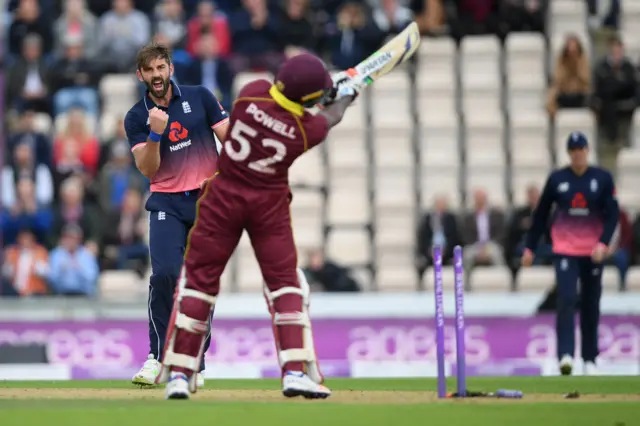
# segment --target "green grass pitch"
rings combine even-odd
[[[435,396],[435,381],[431,379],[332,379],[327,382],[335,394],[325,401],[288,400],[280,396],[278,380],[208,380],[205,388],[189,401],[164,401],[162,388],[138,389],[125,381],[13,382],[0,382],[0,426],[119,426],[138,425],[161,426],[246,426],[387,426],[439,425],[460,426],[620,426],[640,425],[640,377],[570,377],[482,378],[470,377],[467,382],[470,390],[494,391],[503,388],[523,390],[525,397],[521,400],[502,400],[490,399],[438,400]],[[574,391],[581,392],[578,399],[564,399],[562,395]],[[456,383],[451,379],[450,391]]]

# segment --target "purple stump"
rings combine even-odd
[[[462,397],[466,396],[465,348],[465,340],[464,309],[463,305],[464,291],[464,280],[463,257],[462,249],[459,245],[454,248],[454,263],[455,293],[455,318],[456,340],[456,353],[457,375],[457,390],[458,396]]]
[[[437,380],[438,398],[446,398],[446,392],[445,360],[444,321],[443,288],[442,253],[442,248],[436,246],[433,250],[434,274],[435,311],[436,333],[437,366],[438,376]]]

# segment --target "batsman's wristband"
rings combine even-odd
[[[149,140],[156,143],[160,142],[161,140],[162,135],[154,132],[152,131],[151,130],[148,136]]]

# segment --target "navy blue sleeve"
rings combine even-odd
[[[619,205],[616,197],[615,186],[611,173],[604,171],[604,186],[602,196],[604,228],[600,240],[604,245],[609,245],[619,221]]]
[[[146,121],[132,110],[130,110],[125,117],[124,122],[125,131],[132,151],[134,150],[136,146],[145,144],[147,140],[149,132],[147,128]]]
[[[531,226],[526,236],[525,243],[525,248],[535,252],[538,242],[545,231],[549,221],[549,215],[552,207],[555,200],[554,195],[554,189],[555,173],[552,173],[547,180],[537,206],[532,215]]]
[[[204,87],[200,86],[199,88],[200,94],[202,98],[207,117],[209,127],[214,128],[223,123],[228,119],[228,114],[214,95],[214,94]]]

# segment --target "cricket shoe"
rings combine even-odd
[[[559,364],[559,368],[561,375],[568,376],[566,375],[571,375],[573,368],[573,358],[569,355],[564,355],[561,359]]]
[[[326,386],[314,382],[309,376],[302,372],[296,371],[287,371],[282,379],[283,387],[283,395],[286,397],[293,397],[302,396],[308,399],[325,399],[331,395],[331,391]]]
[[[161,369],[161,363],[157,361],[153,355],[149,354],[147,359],[144,363],[142,367],[137,374],[133,376],[132,381],[133,384],[143,387],[155,386],[157,377],[160,373]]]
[[[601,374],[600,373],[595,362],[591,361],[587,361],[584,365],[584,374],[588,376],[598,376]]]
[[[183,373],[176,372],[172,372],[168,380],[165,390],[165,399],[169,400],[174,399],[182,400],[189,399],[189,380],[187,376]]]

